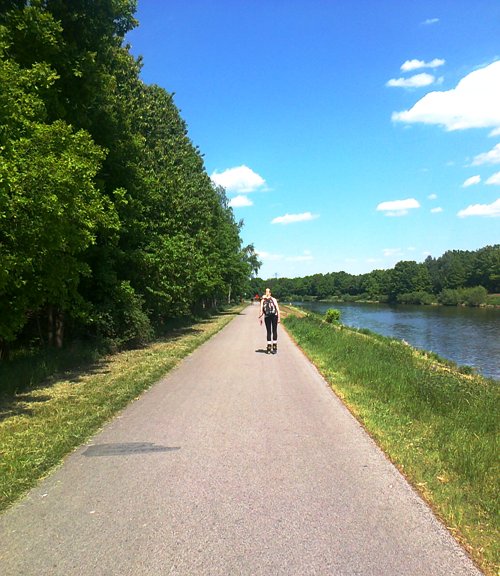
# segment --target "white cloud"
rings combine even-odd
[[[310,251],[306,250],[303,251],[303,254],[295,256],[285,256],[281,254],[275,254],[264,251],[256,250],[256,252],[260,259],[267,261],[276,261],[299,262],[315,260]]]
[[[242,166],[231,168],[219,173],[220,172],[214,171],[210,178],[214,183],[223,187],[230,192],[236,192],[241,194],[253,192],[264,187],[266,183],[264,179],[258,174],[243,164]]]
[[[489,185],[500,185],[500,172],[496,172],[489,178],[487,179],[485,183]]]
[[[393,121],[409,123],[421,123],[439,125],[445,127],[448,131],[472,128],[491,128],[496,130],[500,128],[500,107],[498,103],[500,99],[500,60],[472,72],[460,80],[456,88],[446,91],[434,91],[427,94],[414,105],[411,109],[400,112],[395,112],[391,115]]]
[[[315,215],[310,212],[306,212],[299,214],[288,214],[288,213],[283,216],[276,217],[270,222],[273,224],[287,224],[304,221],[309,221],[315,219],[319,217],[319,215]]]
[[[480,175],[477,175],[470,177],[464,181],[462,187],[466,188],[467,187],[478,184],[481,182],[481,177]]]
[[[410,198],[412,199],[399,200],[382,202],[377,206],[377,210],[381,211],[392,210],[406,209],[415,208],[421,207],[417,200]]]
[[[405,61],[401,66],[401,70],[405,72],[423,68],[436,68],[441,66],[445,64],[445,60],[436,58],[429,62],[424,61],[415,59]]]
[[[386,257],[391,257],[398,256],[402,254],[402,250],[399,248],[388,248],[383,250],[383,255]]]
[[[392,79],[387,82],[385,86],[394,87],[416,88],[428,86],[436,82],[435,76],[425,73],[421,73],[408,78],[404,78]]]
[[[229,206],[236,208],[252,206],[253,202],[245,195],[239,195],[232,198],[229,202]]]
[[[488,164],[496,164],[500,163],[500,143],[498,143],[493,149],[488,152],[482,153],[475,156],[471,164],[473,166]]]
[[[439,197],[435,194],[430,194],[428,197],[429,200],[435,200]]]
[[[256,249],[256,254],[263,260],[275,261],[283,259],[283,255],[277,254],[273,254],[265,251],[257,250]]]
[[[496,217],[500,217],[500,198],[490,204],[477,204],[468,206],[467,208],[458,212],[458,216],[462,218],[464,217],[475,216]]]
[[[313,255],[307,254],[302,254],[304,255],[292,256],[286,258],[287,261],[296,262],[310,261],[314,259]]]
[[[440,19],[438,18],[429,18],[431,19],[427,19],[422,23],[425,25],[431,25],[439,23]]]
[[[376,209],[378,211],[383,211],[388,216],[403,216],[407,214],[409,209],[413,209],[421,207],[418,201],[412,198],[403,200],[389,201],[383,202],[378,205]]]
[[[432,213],[439,213],[443,212],[443,208],[439,207],[435,207],[437,208],[433,208],[429,211]]]

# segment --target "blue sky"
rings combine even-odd
[[[361,0],[138,0],[138,27],[127,36],[134,55],[143,57],[142,80],[175,93],[175,100],[188,127],[190,138],[204,155],[205,168],[215,182],[224,185],[237,219],[244,219],[243,243],[253,243],[263,263],[259,277],[293,277],[344,270],[356,274],[393,267],[399,260],[423,261],[428,254],[437,257],[451,249],[472,250],[500,242],[500,1],[444,0],[437,1]]]

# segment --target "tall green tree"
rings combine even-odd
[[[2,152],[0,159],[0,318],[0,337],[4,342],[13,340],[31,316],[43,309],[56,310],[59,317],[67,310],[78,308],[79,297],[78,288],[81,277],[90,271],[82,259],[82,253],[95,241],[99,228],[115,229],[119,226],[112,206],[99,192],[94,181],[104,158],[104,151],[94,144],[88,133],[82,130],[76,132],[63,121],[49,122],[44,97],[50,91],[57,80],[57,74],[45,63],[32,64],[26,69],[7,55],[14,41],[6,26],[0,26],[0,144]],[[58,30],[55,25],[45,34],[52,38],[50,33]]]
[[[389,299],[395,303],[399,295],[417,292],[429,292],[432,288],[431,279],[428,270],[424,264],[419,264],[414,261],[400,261],[395,266],[390,275],[389,294]]]
[[[471,261],[470,272],[467,283],[468,287],[478,286],[482,286],[492,293],[500,293],[500,245],[486,246],[471,255]]]

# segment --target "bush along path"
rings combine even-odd
[[[292,313],[289,308],[284,324],[291,335],[332,386],[334,390],[391,459],[425,498],[450,530],[489,575],[497,574],[500,559],[498,535],[499,518],[498,493],[499,464],[498,455],[500,389],[497,382],[479,376],[461,373],[460,368],[438,359],[432,354],[419,351],[402,342],[342,326],[333,311],[324,318],[314,314]]]

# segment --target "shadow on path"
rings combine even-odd
[[[132,442],[128,443],[121,443],[99,444],[89,446],[82,454],[87,457],[112,456],[118,456],[134,454],[138,454],[158,452],[168,452],[180,450],[180,447],[167,447],[148,442]]]

